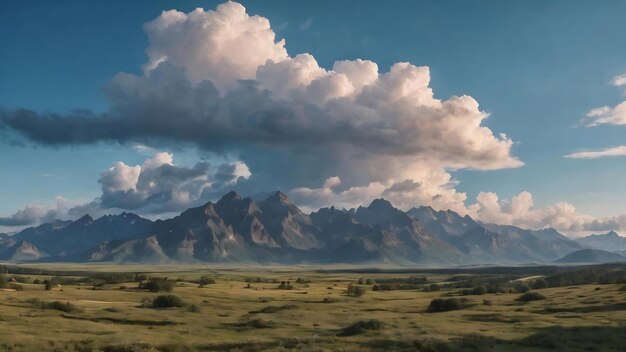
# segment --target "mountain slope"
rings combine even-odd
[[[433,265],[547,263],[582,248],[581,244],[571,240],[552,229],[533,231],[510,226],[479,223],[468,216],[462,216],[452,211],[436,211],[429,207],[414,208],[407,212],[398,209],[385,199],[375,199],[368,205],[349,210],[340,210],[333,207],[320,209],[310,214],[305,214],[281,192],[274,192],[258,202],[249,197],[242,197],[234,192],[228,192],[219,201],[186,210],[174,218],[152,222],[134,214],[109,215],[96,219],[86,215],[75,221],[57,221],[26,229],[15,235],[0,235],[0,260],[91,261],[154,263],[166,262],[285,263],[381,263]]]
[[[618,262],[622,262],[626,261],[626,257],[618,254],[606,251],[593,249],[583,249],[569,254],[555,261],[561,263],[603,263]]]
[[[504,226],[478,223],[468,216],[462,216],[452,211],[436,211],[431,207],[410,208],[407,214],[417,219],[434,235],[452,245],[467,255],[480,262],[517,263],[540,262],[553,260],[582,247],[552,229],[535,231],[525,230],[512,226]]]
[[[626,250],[626,237],[619,236],[615,231],[611,231],[605,234],[599,234],[591,235],[584,237],[576,239],[576,243],[577,242],[586,247],[603,250],[610,251],[619,251]]]
[[[3,257],[11,261],[29,261],[36,260],[42,258],[46,256],[46,254],[42,252],[35,246],[33,244],[23,240],[13,244],[13,245],[9,247],[4,250]]]
[[[12,238],[17,242],[24,241],[31,243],[42,251],[59,257],[70,256],[81,253],[94,247],[105,241],[141,239],[146,236],[152,226],[151,221],[130,213],[124,213],[117,215],[107,215],[95,220],[88,214],[75,221],[57,221],[21,231]]]

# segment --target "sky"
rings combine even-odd
[[[558,1],[362,1],[246,1],[224,4],[220,1],[5,1],[0,4],[0,230],[9,232],[56,218],[77,218],[86,212],[98,215],[129,210],[156,219],[216,198],[232,188],[245,195],[280,189],[307,211],[330,205],[351,208],[383,196],[402,209],[423,205],[452,210],[486,221],[532,228],[552,227],[571,235],[614,230],[626,232],[626,185],[623,180],[626,169],[626,40],[625,1]]]

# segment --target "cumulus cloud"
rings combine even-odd
[[[250,178],[251,174],[246,164],[240,161],[223,163],[212,168],[208,162],[200,162],[191,167],[175,165],[172,153],[160,152],[147,159],[140,165],[128,165],[120,160],[103,171],[98,181],[101,186],[101,195],[91,202],[73,201],[58,197],[54,205],[30,204],[19,210],[11,216],[0,218],[0,226],[21,226],[34,225],[60,219],[74,219],[87,214],[97,217],[110,213],[117,213],[123,211],[130,211],[149,216],[182,211],[210,200],[237,186],[237,184]]]
[[[609,157],[626,156],[626,146],[618,146],[616,147],[608,148],[599,150],[591,151],[584,151],[572,153],[564,156],[567,158],[582,159],[592,159]]]
[[[615,107],[605,106],[592,109],[586,115],[587,118],[586,125],[590,127],[607,124],[612,125],[626,125],[626,101],[617,104]],[[612,79],[611,84],[617,87],[626,86],[626,74],[617,76]]]
[[[162,152],[144,161],[142,165],[129,166],[122,162],[117,163],[102,173],[99,182],[101,186],[102,194],[97,203],[102,209],[120,209],[138,211],[144,214],[157,214],[167,212],[180,211],[208,200],[214,192],[224,191],[228,187],[232,187],[240,180],[246,180],[252,175],[244,162],[225,163],[212,170],[208,162],[200,162],[192,167],[174,165],[173,154]]]
[[[250,174],[238,187],[245,193],[270,189],[284,189],[299,198],[304,206],[335,205],[360,206],[361,200],[384,196],[400,206],[426,204],[463,211],[466,194],[457,191],[450,171],[461,169],[488,170],[519,167],[523,163],[512,155],[513,140],[504,134],[498,134],[483,125],[489,114],[480,109],[478,102],[470,96],[453,96],[446,100],[438,99],[430,86],[430,68],[404,62],[396,63],[383,73],[375,62],[360,59],[336,61],[331,69],[321,67],[313,56],[306,53],[289,56],[283,40],[277,40],[268,20],[260,16],[250,16],[239,3],[227,2],[212,10],[197,9],[189,13],[168,10],[144,26],[149,42],[143,75],[117,73],[103,89],[111,105],[106,113],[96,114],[80,109],[69,114],[37,113],[22,109],[0,112],[0,118],[8,128],[37,143],[56,146],[111,141],[152,148],[175,144],[194,147],[209,153],[240,156]],[[200,196],[182,185],[193,184],[197,190],[198,178],[206,171],[201,165],[175,175],[183,180],[174,193],[153,192],[146,180],[161,177],[160,171],[147,172],[145,167],[122,164],[114,165],[110,175],[101,180],[103,191],[102,204],[144,207],[145,202],[167,203],[173,199],[192,200]],[[159,168],[174,173],[172,164],[164,163]]]
[[[525,228],[537,229],[546,228],[554,228],[568,234],[585,234],[591,232],[612,231],[626,231],[626,214],[615,216],[597,217],[578,213],[574,206],[566,202],[562,202],[542,208],[534,207],[533,195],[528,192],[523,192],[509,199],[499,199],[495,193],[487,192],[482,192],[477,196],[476,203],[468,207],[469,215],[485,223],[510,224]]]
[[[626,125],[626,101],[619,104],[614,107],[605,106],[593,109],[588,112],[586,116],[591,120],[587,123],[587,127],[592,127],[600,125],[608,124],[613,125]]]
[[[46,222],[50,222],[56,219],[67,218],[69,210],[81,202],[71,201],[61,197],[56,197],[53,204],[35,203],[27,205],[10,216],[4,217],[0,217],[0,226],[13,227],[18,227],[31,225]]]

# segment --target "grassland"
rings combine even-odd
[[[44,281],[51,279],[52,275],[4,274],[5,279],[17,278],[20,282],[10,282],[0,293],[0,351],[623,351],[626,345],[626,291],[623,284],[599,284],[556,287],[533,290],[546,298],[535,301],[519,301],[520,292],[463,296],[463,309],[441,312],[429,312],[430,301],[439,298],[456,298],[460,290],[453,283],[475,274],[468,272],[362,270],[355,268],[346,271],[302,266],[284,267],[213,266],[209,265],[188,266],[94,265],[38,264],[19,267],[74,272],[62,277],[76,279],[85,278],[82,282],[45,289]],[[142,290],[136,280],[111,284],[91,280],[95,275],[114,272],[134,273],[151,277],[166,278],[174,284],[173,294],[182,299],[184,306],[171,308],[152,308],[151,303],[154,298],[165,293]],[[373,291],[373,283],[405,279],[424,275],[428,281],[411,289]],[[347,296],[348,285],[358,285],[359,280],[371,283],[360,285],[365,293],[360,297]],[[215,283],[199,287],[197,281],[204,276],[214,279]],[[291,289],[279,289],[281,282],[288,283]],[[532,279],[542,276],[533,271]],[[497,272],[480,276],[495,277]],[[438,290],[428,291],[434,283]]]

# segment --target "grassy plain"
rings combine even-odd
[[[51,275],[3,274],[8,279],[17,276],[24,282],[11,284],[21,286],[21,292],[6,288],[0,291],[0,351],[311,351],[623,351],[626,345],[626,291],[623,284],[585,285],[538,289],[546,299],[528,302],[517,302],[520,292],[463,296],[468,300],[465,309],[443,312],[428,312],[429,303],[435,298],[456,296],[460,290],[449,285],[450,281],[459,279],[459,273],[371,271],[367,270],[333,271],[334,267],[282,266],[230,266],[198,265],[194,266],[89,264],[37,264],[19,266],[56,270],[85,271],[85,277],[98,272],[117,272],[138,273],[175,280],[175,287],[171,293],[181,298],[186,306],[175,308],[151,308],[148,303],[163,292],[156,293],[138,289],[135,281],[95,286],[91,283],[64,285],[46,291],[40,282],[51,279]],[[359,297],[346,296],[348,285],[357,283],[360,278],[382,281],[392,278],[405,279],[412,276],[427,276],[425,287],[436,282],[442,289],[426,293],[421,287],[407,290],[373,291],[371,285],[362,285],[366,293]],[[383,324],[374,330],[363,329],[343,337],[342,329],[356,322],[366,322],[373,319]],[[44,308],[42,303],[70,302],[68,311]],[[204,275],[217,281],[200,288],[196,281]],[[288,290],[277,288],[282,280],[294,287]]]

